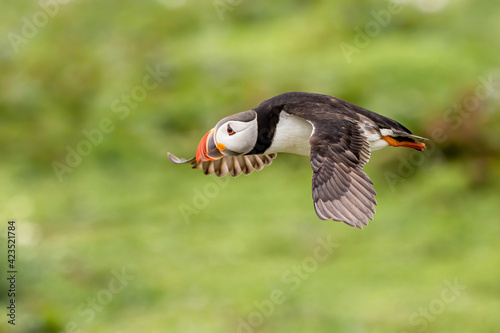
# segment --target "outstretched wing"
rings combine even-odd
[[[242,173],[249,175],[253,170],[261,171],[266,165],[270,165],[277,154],[261,155],[226,156],[217,160],[197,163],[195,158],[188,160],[180,158],[168,153],[168,157],[172,162],[177,164],[184,163],[189,163],[193,169],[201,169],[207,175],[215,173],[219,178],[229,174],[234,177],[238,176]]]
[[[335,123],[335,128],[329,128],[320,123],[315,123],[313,133],[309,141],[311,146],[311,165],[313,170],[312,185],[312,194],[317,215],[323,220],[330,219],[343,222],[362,229],[362,224],[367,225],[368,219],[372,220],[376,202],[375,197],[376,193],[371,180],[363,171],[363,165],[369,161],[370,155],[370,145],[362,131],[356,123],[346,119],[339,118]]]

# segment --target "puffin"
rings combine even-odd
[[[188,160],[167,153],[170,161],[177,164],[188,163],[195,169],[201,169],[205,175],[214,174],[219,177],[229,175],[236,177],[243,173],[248,175],[255,170],[260,170],[271,163],[278,153],[288,153],[309,156],[312,169],[312,196],[316,214],[322,220],[330,220],[342,222],[361,229],[373,220],[376,202],[373,182],[363,170],[363,166],[370,160],[371,152],[388,146],[412,148],[421,151],[425,149],[424,137],[417,136],[399,122],[341,99],[321,94],[301,92],[287,92],[268,99],[253,109],[229,116],[219,121],[201,140],[196,151],[196,156]]]

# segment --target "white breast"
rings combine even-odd
[[[265,154],[282,152],[291,153],[308,156],[310,155],[310,148],[309,139],[313,130],[313,125],[310,123],[298,117],[294,116],[282,111],[280,114],[280,119],[278,123],[273,141],[270,147],[266,150]]]
[[[310,154],[310,147],[309,140],[314,128],[312,124],[305,120],[282,111],[280,117],[272,144],[265,153],[266,154],[283,152],[288,153],[292,153],[300,155],[309,156]],[[385,129],[377,130],[370,122],[364,122],[360,124],[363,131],[371,146],[371,151],[378,150],[388,146],[388,142],[380,138],[382,136],[389,136],[393,135],[393,131],[389,129]]]

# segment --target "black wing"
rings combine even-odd
[[[172,162],[177,164],[184,163],[189,163],[193,169],[201,169],[207,175],[215,173],[219,178],[229,174],[234,177],[238,176],[242,173],[249,175],[253,170],[261,171],[266,165],[270,165],[277,154],[261,155],[228,156],[224,156],[223,158],[217,160],[197,163],[195,158],[188,160],[179,158],[169,153],[168,156]]]
[[[312,194],[317,215],[322,219],[330,219],[343,222],[362,229],[362,224],[368,225],[367,219],[373,220],[376,202],[375,197],[376,193],[371,180],[363,171],[363,165],[369,161],[370,155],[370,145],[359,126],[354,121],[339,117],[335,121],[335,127],[329,126],[324,123],[317,122],[313,124],[315,128],[309,141],[311,146],[311,165],[313,170],[312,185]]]

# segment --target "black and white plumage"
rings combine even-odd
[[[169,154],[170,160],[175,163],[190,163],[193,168],[202,169],[205,174],[214,173],[218,176],[248,174],[270,164],[278,152],[292,153],[309,156],[313,171],[312,184],[312,194],[317,215],[320,219],[340,221],[359,228],[368,224],[368,219],[372,220],[376,203],[373,183],[363,170],[363,165],[368,162],[372,151],[388,146],[400,146],[423,150],[426,144],[414,141],[427,139],[413,135],[408,129],[396,121],[337,98],[325,95],[299,92],[289,92],[268,99],[254,109],[236,114],[223,119],[203,137],[197,150],[196,157],[189,160],[181,159]]]

